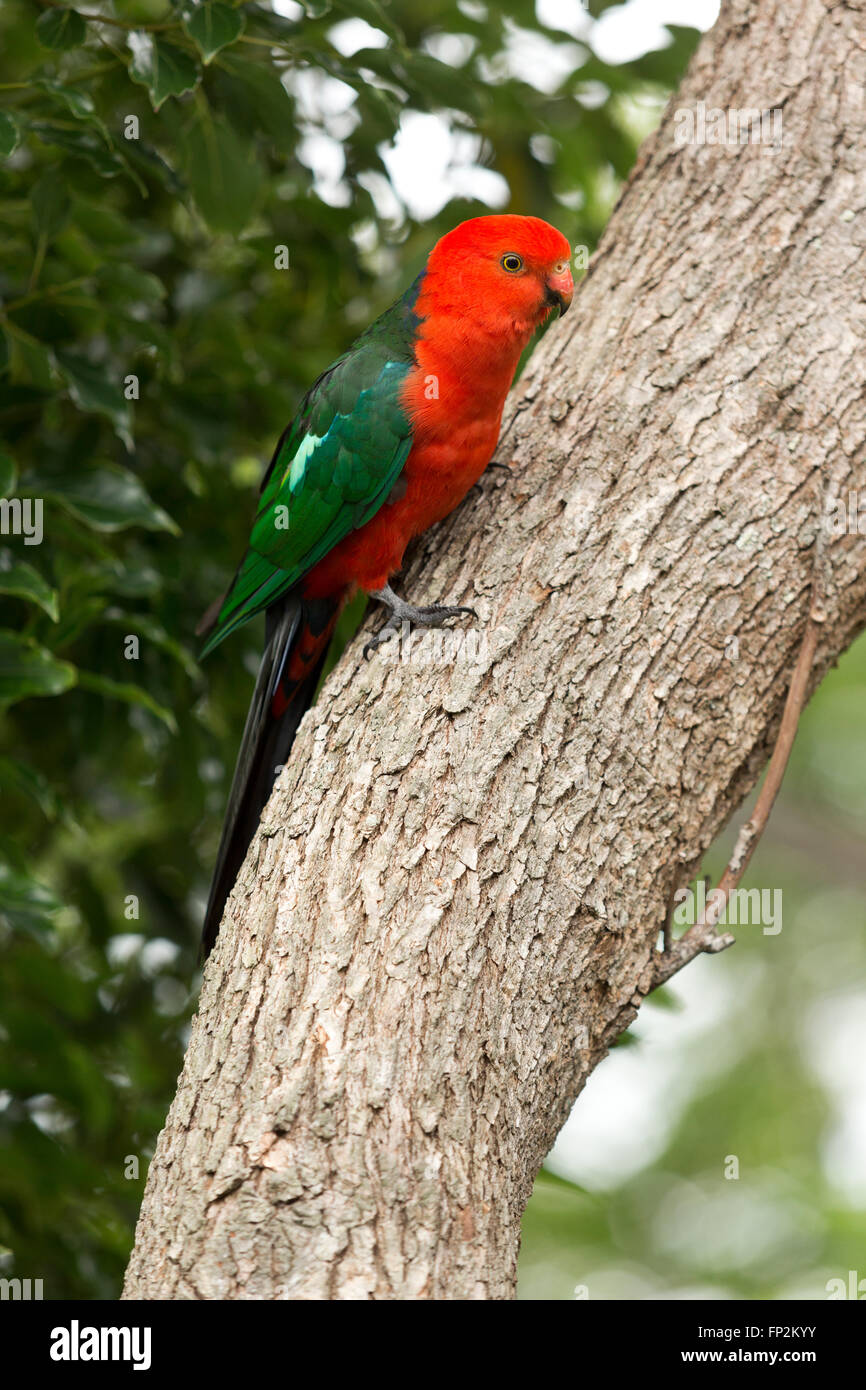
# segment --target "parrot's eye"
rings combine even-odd
[[[560,275],[564,274],[568,267],[568,262],[563,260],[555,264],[553,268],[553,274]]]
[[[506,271],[513,274],[517,273],[523,269],[523,261],[521,257],[515,253],[507,253],[501,257],[500,263]]]

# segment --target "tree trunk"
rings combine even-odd
[[[656,135],[646,143],[569,316],[546,336],[509,403],[498,458],[510,464],[418,548],[403,587],[413,600],[471,603],[479,612],[477,637],[414,636],[409,660],[349,648],[305,723],[238,881],[205,982],[179,1087],[152,1164],[124,1294],[127,1298],[512,1298],[521,1216],[536,1174],[584,1082],[650,989],[665,903],[760,776],[773,742],[807,617],[824,504],[865,487],[866,2],[732,0],[702,44]],[[866,550],[859,534],[828,538],[823,565],[825,618],[809,689],[866,623]],[[783,135],[775,147],[677,143],[676,110],[706,107],[783,109]]]

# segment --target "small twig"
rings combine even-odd
[[[700,953],[718,953],[735,943],[731,933],[718,933],[715,928],[726,909],[731,895],[742,879],[766,826],[781,785],[792,748],[805,698],[821,626],[825,620],[823,571],[824,551],[823,520],[822,516],[816,555],[816,571],[806,629],[791,681],[780,728],[767,773],[751,817],[741,828],[732,854],[710,904],[692,926],[677,940],[671,941],[670,932],[671,913],[675,892],[672,887],[663,935],[663,949],[656,952],[650,992],[664,983]]]
[[[44,233],[39,233],[34,257],[34,261],[28,283],[28,295],[33,293],[38,282],[48,245],[47,238]]]
[[[8,313],[15,311],[33,302],[58,295],[63,295],[72,289],[80,286],[90,279],[91,275],[82,275],[62,284],[50,286],[21,296],[6,303],[4,311]]]
[[[142,30],[150,32],[162,31],[180,27],[178,19],[162,23],[152,23],[122,20],[108,15],[79,11],[80,17],[87,22],[102,24],[129,31],[134,30]],[[65,8],[65,0],[38,0],[46,8]]]

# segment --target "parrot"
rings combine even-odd
[[[216,941],[224,907],[279,771],[285,764],[300,721],[313,700],[336,621],[346,602],[360,590],[388,610],[387,622],[365,647],[366,657],[405,623],[430,628],[475,612],[463,606],[411,605],[391,588],[409,542],[452,512],[480,478],[496,450],[505,400],[524,349],[553,312],[565,314],[574,292],[568,239],[546,221],[530,215],[492,214],[461,222],[437,241],[415,282],[316,379],[279,440],[263,480],[248,547],[225,596],[209,609],[198,630],[206,635],[202,658],[257,613],[265,613],[265,647],[241,742],[203,925],[202,954],[205,959]]]

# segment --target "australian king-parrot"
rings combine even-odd
[[[553,310],[565,313],[573,294],[569,244],[562,234],[542,219],[512,215],[490,215],[463,222],[438,241],[418,279],[313,384],[277,445],[265,477],[248,549],[211,625],[203,656],[262,609],[266,615],[266,644],[235,771],[203,929],[203,953],[209,953],[219,929],[222,912],[280,767],[285,763],[300,720],[312,700],[336,620],[344,604],[359,588],[387,607],[390,618],[368,649],[390,635],[404,621],[430,627],[471,610],[435,605],[415,608],[389,587],[410,540],[450,513],[478,480],[496,448],[504,402],[524,347]]]

